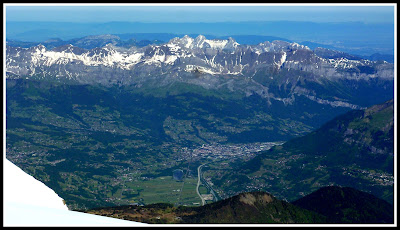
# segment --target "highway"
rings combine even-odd
[[[199,186],[202,184],[206,187],[209,192],[213,195],[213,201],[217,201],[221,199],[220,197],[207,182],[204,178],[202,178],[201,168],[207,164],[202,164],[197,168],[198,174],[198,180],[197,184],[196,191],[198,195],[201,199],[202,201],[202,205],[205,205],[205,200],[201,194],[200,194],[199,190]]]
[[[199,187],[201,183],[201,168],[206,164],[204,164],[200,165],[197,169],[198,173],[198,180],[197,184],[196,191],[202,202],[202,206],[205,205],[205,200],[202,196],[199,191]]]

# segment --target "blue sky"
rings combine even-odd
[[[144,4],[138,5],[116,4],[112,5],[106,4],[99,5],[87,4],[51,4],[6,4],[6,21],[52,21],[75,22],[103,22],[118,21],[141,22],[227,22],[250,21],[277,21],[281,20],[288,21],[334,22],[345,22],[384,23],[393,23],[395,4],[366,4],[362,5],[358,4],[270,4],[187,4]]]

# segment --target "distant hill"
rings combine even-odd
[[[392,63],[394,63],[394,55],[390,54],[385,54],[375,53],[373,54],[368,57],[365,57],[368,59],[374,61],[382,60]]]
[[[292,203],[280,200],[268,193],[264,192],[254,192],[242,193],[227,199],[198,207],[187,207],[183,206],[175,207],[170,204],[155,204],[144,206],[126,206],[99,208],[84,211],[88,213],[148,223],[202,224],[313,224],[364,223],[377,223],[382,224],[393,223],[393,207],[388,203],[369,194],[350,188],[344,188],[331,186],[323,188]]]
[[[59,48],[60,46],[71,45],[81,48],[86,49],[92,49],[98,47],[103,47],[109,44],[116,45],[114,46],[129,48],[134,46],[137,47],[142,47],[153,44],[160,44],[165,42],[159,40],[137,39],[134,37],[130,37],[127,39],[123,39],[116,35],[104,34],[106,35],[100,35],[80,37],[67,40],[63,40],[58,38],[49,39],[45,41],[41,42],[22,41],[16,40],[7,40],[7,45],[15,47],[28,48],[40,45],[40,44],[44,46],[49,49]],[[148,38],[152,37],[150,34]]]
[[[110,43],[116,46],[129,48],[133,46],[140,47],[144,47],[151,44],[153,45],[157,45],[165,43],[174,38],[184,36],[184,34],[160,33],[125,33],[121,34],[113,34],[93,35],[63,40],[59,38],[53,38],[42,41],[25,41],[10,39],[6,40],[8,46],[27,48],[36,46],[40,44],[51,50],[56,47],[70,44],[77,47],[87,49],[92,49],[98,47],[103,47]],[[254,45],[267,41],[272,42],[277,40],[281,41],[292,42],[289,40],[284,38],[273,36],[251,35],[236,35],[224,36],[206,35],[207,38],[216,39],[229,39],[229,37],[233,37],[239,44]],[[190,34],[190,36],[195,37],[199,36],[201,34]]]
[[[365,59],[373,61],[386,61],[390,63],[394,63],[394,55],[385,53],[384,54],[380,53],[376,53],[365,55],[367,54],[352,54],[355,53],[359,53],[355,50],[353,50],[349,48],[337,47],[330,45],[318,43],[307,41],[302,41],[304,42],[299,42],[299,44],[307,46],[314,51],[317,55],[322,57],[325,58],[346,58],[352,60],[356,60]]]

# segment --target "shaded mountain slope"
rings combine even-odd
[[[310,155],[324,155],[327,157],[324,163],[332,165],[336,164],[355,163],[365,168],[374,168],[393,173],[394,135],[394,101],[390,100],[382,104],[376,105],[364,110],[358,110],[352,111],[338,117],[327,123],[317,130],[305,136],[294,139],[286,143],[285,149],[295,152],[306,152]]]
[[[245,191],[249,188],[256,188],[268,191],[283,199],[294,200],[321,187],[331,185],[350,186],[372,194],[393,204],[394,164],[394,116],[393,99],[382,104],[371,107],[365,110],[354,110],[340,116],[328,122],[320,128],[304,136],[292,139],[281,146],[276,146],[262,153],[246,163],[240,162],[232,165],[233,169],[218,178],[214,178],[213,183],[221,189],[229,194]]]
[[[318,213],[327,217],[327,223],[367,223],[371,224],[386,223],[394,223],[394,210],[392,205],[370,194],[348,187],[343,187],[332,186],[323,188],[291,203],[295,205],[314,212]]]

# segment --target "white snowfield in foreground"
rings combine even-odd
[[[142,223],[83,213],[68,210],[67,206],[63,204],[63,199],[57,195],[54,191],[41,182],[37,180],[3,157],[3,160],[3,209],[3,226],[132,226],[147,225]]]

